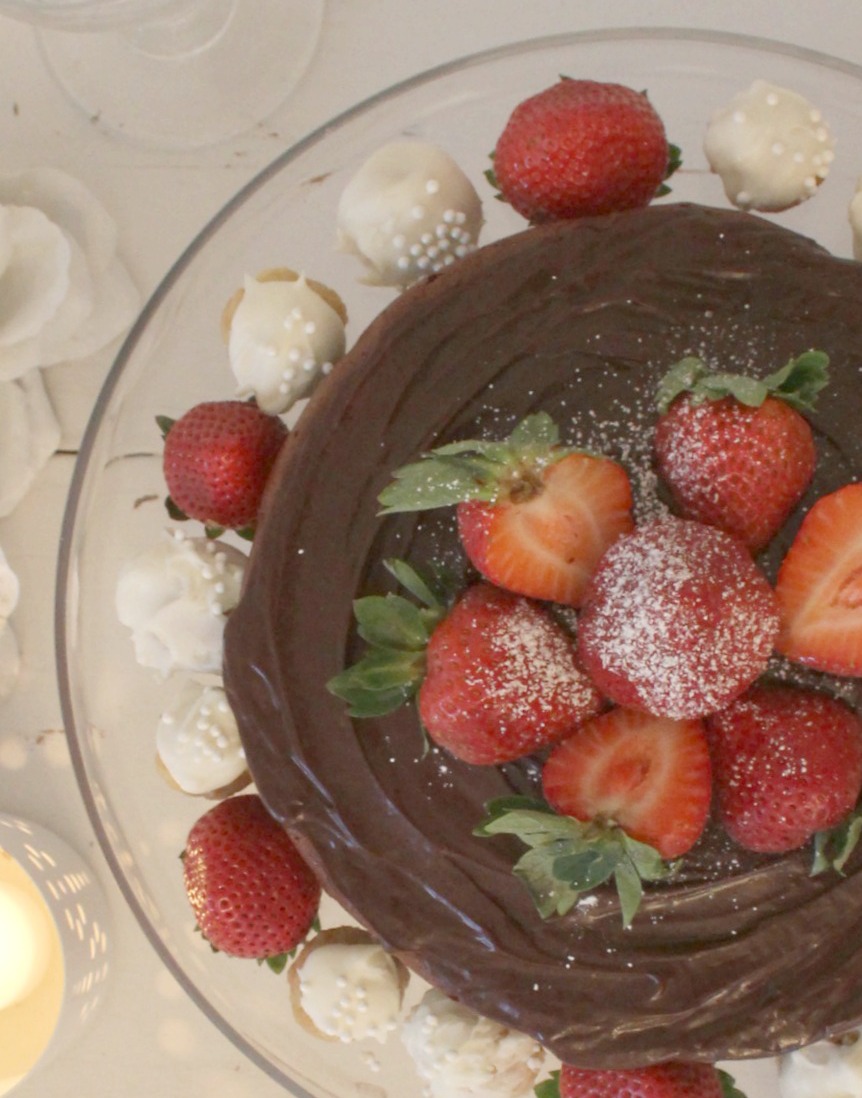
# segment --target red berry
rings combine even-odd
[[[853,483],[821,498],[810,509],[780,567],[776,588],[783,623],[776,647],[787,657],[816,669],[841,675],[862,676],[862,483]]]
[[[618,707],[591,719],[553,748],[543,768],[542,779],[546,800],[558,811],[581,820],[617,824],[632,837],[653,847],[666,859],[673,859],[688,851],[702,834],[709,812],[711,793],[710,761],[704,726],[700,720],[676,721]]]
[[[560,1077],[560,1098],[721,1098],[722,1088],[718,1073],[712,1065],[670,1062],[636,1069],[602,1070],[582,1069],[566,1065],[562,1067]]]
[[[263,959],[292,951],[306,936],[316,915],[321,893],[319,882],[289,837],[255,794],[232,797],[215,805],[195,823],[189,834],[183,858],[184,883],[200,931],[215,949],[239,957]]]
[[[394,480],[379,496],[387,514],[456,505],[461,542],[472,564],[492,584],[531,598],[579,606],[586,583],[601,555],[616,537],[632,528],[632,491],[626,471],[618,462],[561,445],[557,426],[545,412],[528,415],[503,441],[471,440],[444,445],[421,456],[419,460],[395,471]]]
[[[590,583],[578,628],[578,647],[583,667],[603,693],[618,704],[673,718],[699,717],[727,705],[753,682],[766,666],[778,629],[778,609],[774,593],[742,542],[715,528],[682,519],[672,518],[650,522],[621,537],[605,554]]]
[[[288,432],[283,420],[263,412],[251,402],[222,401],[197,404],[170,426],[164,443],[163,470],[171,500],[185,515],[212,526],[236,529],[252,527],[256,520],[261,499],[269,474]]]
[[[862,721],[847,705],[826,695],[785,685],[755,686],[726,709],[709,717],[707,724],[712,752],[719,814],[726,831],[742,846],[758,852],[780,853],[801,847],[814,833],[834,827],[854,808],[862,786]]]
[[[494,154],[494,176],[504,198],[523,216],[534,222],[603,214],[648,205],[668,173],[670,154],[663,123],[644,94],[620,85],[586,80],[563,79],[558,83],[521,103],[514,110],[498,140]]]
[[[497,764],[527,755],[570,734],[577,725],[600,709],[600,695],[577,665],[573,641],[540,605],[480,582],[468,589],[433,633],[427,648],[427,670],[418,695],[420,717],[431,738],[458,758],[475,764]]]
[[[457,504],[459,532],[464,549],[474,566],[492,583],[525,596],[579,606],[587,583],[601,556],[620,534],[632,530],[632,496],[629,478],[620,464],[605,458],[576,452],[533,470],[518,470],[492,503],[473,501]]]
[[[758,407],[745,406],[732,397],[698,403],[686,396],[676,399],[656,426],[655,447],[659,470],[684,516],[714,525],[739,537],[753,551],[758,551],[768,543],[787,518],[810,481],[817,459],[811,428],[801,414],[780,399],[768,397]]]

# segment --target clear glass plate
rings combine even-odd
[[[383,143],[406,134],[445,146],[474,181],[485,202],[484,243],[525,227],[521,218],[495,199],[482,177],[497,136],[516,102],[555,81],[559,74],[616,81],[647,91],[684,157],[684,167],[673,179],[673,198],[727,206],[719,179],[709,172],[701,147],[709,115],[757,77],[792,88],[820,107],[836,138],[836,163],[816,198],[774,219],[817,239],[837,255],[850,256],[852,247],[847,211],[862,164],[852,159],[862,115],[862,68],[808,51],[735,35],[656,29],[627,29],[541,39],[473,56],[418,76],[361,104],[291,148],[231,201],[183,254],[148,304],[123,347],[95,407],[74,476],[64,523],[57,590],[58,669],[63,710],[78,780],[96,833],[127,900],[164,962],[219,1029],[292,1094],[334,1097],[416,1093],[420,1083],[396,1037],[384,1047],[324,1045],[292,1020],[286,983],[255,965],[214,954],[195,931],[177,861],[189,828],[210,803],[171,791],[155,769],[155,730],[166,688],[135,663],[128,632],[115,619],[114,588],[121,563],[153,543],[167,525],[156,414],[177,415],[199,400],[233,397],[232,379],[219,329],[220,309],[248,273],[285,264],[334,287],[347,302],[351,342],[393,297],[393,291],[362,285],[359,261],[336,250],[333,223],[339,194],[358,165]],[[775,1095],[775,1065],[760,1061],[733,1069],[752,1098]],[[341,916],[325,905],[323,925],[337,925]]]

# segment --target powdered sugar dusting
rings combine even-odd
[[[589,706],[595,693],[586,676],[575,667],[572,647],[566,638],[553,628],[524,599],[513,602],[511,612],[500,617],[496,628],[490,636],[490,647],[505,672],[490,682],[489,697],[490,704],[503,704],[514,720],[538,711],[549,715],[561,706],[568,710]]]
[[[734,540],[713,529],[680,520],[665,520],[646,524],[633,534],[620,540],[608,553],[595,578],[593,590],[580,623],[581,655],[600,688],[619,704],[632,704],[664,716],[679,718],[699,716],[724,706],[750,684],[766,666],[779,624],[773,593],[746,553]]]

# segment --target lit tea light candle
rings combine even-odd
[[[108,967],[107,910],[103,894],[87,866],[61,839],[35,824],[0,814],[0,1097],[7,1095],[40,1064],[73,1040],[99,998]]]
[[[60,1014],[63,992],[63,963],[61,943],[46,903],[34,883],[22,867],[9,853],[0,848],[0,1096],[8,1094],[40,1058],[50,1042]]]
[[[50,920],[43,904],[22,888],[12,884],[0,882],[0,1011],[23,1001],[34,992],[45,976],[52,950],[52,937]]]

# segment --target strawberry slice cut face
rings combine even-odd
[[[654,847],[664,859],[676,858],[690,849],[701,835],[708,817],[711,793],[711,768],[704,724],[699,720],[673,720],[619,707],[586,721],[575,733],[553,748],[544,766],[542,778],[545,797],[557,811],[584,821],[620,825],[631,837]]]
[[[633,529],[631,486],[625,470],[614,461],[577,451],[546,466],[534,483],[514,488],[493,503],[470,501],[457,505],[459,532],[464,549],[474,566],[490,581],[513,592],[530,597],[576,606],[580,605],[587,583],[602,555],[618,536]]]
[[[862,676],[862,483],[853,483],[819,499],[808,512],[779,570],[776,587],[781,616],[781,627],[777,644],[778,650],[790,659],[821,671],[839,675]]]
[[[559,430],[548,414],[540,411],[527,417],[502,441],[475,439],[446,444],[419,456],[418,460],[394,471],[392,483],[379,495],[384,514],[456,506],[460,539],[471,563],[488,581],[513,593],[540,600],[579,606],[590,577],[600,557],[620,535],[633,529],[631,484],[623,466],[611,459],[562,445]]]

